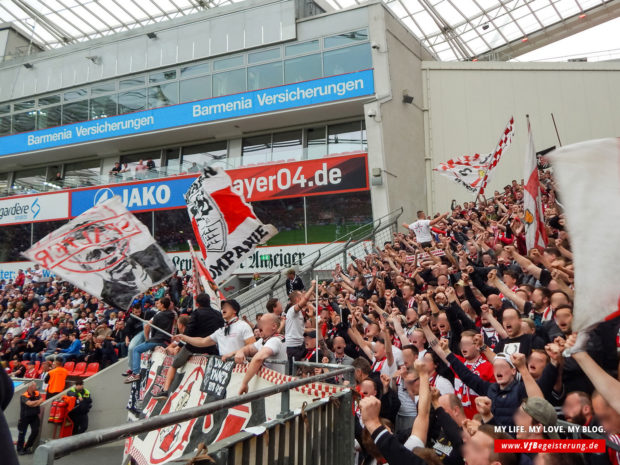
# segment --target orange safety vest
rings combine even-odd
[[[48,392],[53,393],[57,393],[62,391],[65,389],[66,379],[69,373],[64,367],[58,367],[49,371],[49,375]]]

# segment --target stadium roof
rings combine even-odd
[[[482,59],[507,60],[580,31],[620,16],[620,0],[382,0],[394,13],[439,59],[444,61]],[[238,2],[234,0],[1,0],[0,5],[0,22],[14,23],[28,37],[45,49],[56,48],[187,15],[219,6]],[[323,0],[336,10],[362,4],[366,0]]]

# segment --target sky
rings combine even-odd
[[[587,30],[518,57],[511,61],[566,61],[570,58],[588,57],[588,61],[602,61],[614,59],[620,59],[620,17]]]

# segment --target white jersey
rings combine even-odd
[[[417,220],[417,221],[409,225],[409,229],[415,233],[417,242],[420,243],[431,242],[432,240],[430,225],[430,220]]]
[[[245,346],[245,341],[254,336],[252,328],[244,321],[238,320],[230,325],[228,335],[225,334],[226,327],[219,328],[210,336],[212,340],[216,342],[220,355],[226,355],[237,351]]]
[[[293,305],[288,310],[286,314],[285,327],[286,347],[298,347],[304,344],[304,319],[303,310],[295,311],[295,306]]]
[[[286,346],[279,337],[270,337],[265,344],[262,338],[257,341],[254,346],[259,352],[263,347],[267,347],[272,350],[272,355],[265,360],[264,366],[280,373],[285,374],[286,364],[270,363],[270,360],[287,360]]]

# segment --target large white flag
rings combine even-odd
[[[103,203],[93,207],[40,240],[24,253],[24,256],[50,270],[60,277],[117,308],[124,310],[129,308],[135,296],[170,277],[176,270],[173,264],[166,254],[154,240],[146,226],[124,207],[120,197],[116,196]]]
[[[547,236],[544,223],[538,169],[537,156],[534,146],[533,136],[528,117],[528,133],[529,141],[528,148],[525,159],[524,182],[524,210],[525,236],[526,247],[528,252],[533,248],[542,248],[546,247],[547,241]]]
[[[471,192],[477,194],[483,194],[492,172],[499,162],[502,154],[511,144],[514,133],[514,119],[511,117],[501,135],[494,152],[482,155],[478,154],[458,157],[439,164],[434,170],[440,174],[447,177],[460,184]]]
[[[563,147],[548,155],[554,170],[566,216],[566,222],[570,237],[575,269],[575,293],[573,330],[578,331],[609,318],[618,312],[620,304],[620,248],[618,244],[620,237],[620,139],[609,138],[584,142]]]
[[[244,198],[233,190],[230,176],[223,169],[207,167],[190,187],[185,196],[191,223],[209,272],[216,283],[220,284],[250,255],[257,245],[265,242],[276,234],[277,230],[271,225],[265,225],[256,217],[251,206],[245,202]]]

